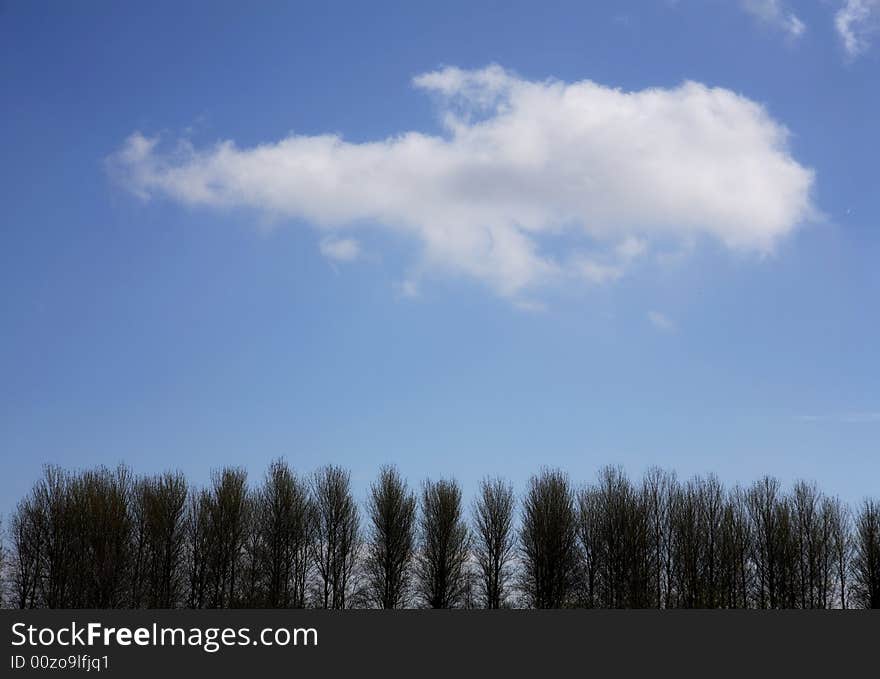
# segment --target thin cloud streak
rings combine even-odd
[[[795,416],[795,420],[802,422],[817,422],[840,423],[880,423],[880,412],[856,412],[850,413],[824,415],[799,415]]]

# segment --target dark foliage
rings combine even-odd
[[[616,467],[601,469],[596,481],[576,488],[564,472],[548,469],[531,478],[518,508],[513,486],[499,478],[482,480],[466,518],[461,488],[454,480],[425,481],[418,499],[394,467],[383,467],[367,496],[365,540],[348,471],[329,465],[302,479],[278,459],[254,488],[241,468],[222,468],[213,474],[208,488],[191,488],[180,472],[137,478],[126,466],[71,472],[50,466],[4,524],[9,538],[0,548],[4,605],[20,608],[216,608],[243,607],[402,608],[414,605],[433,608],[529,606],[539,608],[880,608],[880,503],[868,499],[852,513],[840,499],[824,495],[815,484],[799,482],[788,492],[768,476],[747,487],[726,488],[713,475],[680,482],[673,474],[652,468],[637,484]]]
[[[411,581],[410,573],[415,550],[416,500],[395,468],[389,466],[381,468],[379,479],[371,486],[367,509],[370,526],[370,532],[365,559],[365,567],[368,593],[371,603],[379,608],[388,609],[405,608],[409,600]]]
[[[441,480],[436,482],[428,481],[424,484],[421,497],[420,540],[419,550],[416,560],[416,572],[418,592],[421,603],[428,608],[456,608],[465,605],[469,589],[469,531],[463,516],[461,489],[455,481]]]
[[[473,507],[473,552],[478,571],[478,588],[485,608],[494,609],[502,608],[508,604],[508,596],[511,586],[512,562],[515,555],[516,541],[513,522],[515,503],[513,487],[501,478],[485,479],[480,483],[479,493]]]

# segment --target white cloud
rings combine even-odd
[[[676,328],[675,323],[664,314],[658,311],[649,311],[647,315],[649,322],[657,329],[666,332],[673,332]]]
[[[880,0],[846,0],[835,16],[835,25],[848,55],[852,58],[858,57],[869,49],[871,36],[880,29]]]
[[[360,255],[360,248],[359,244],[356,240],[348,238],[341,238],[327,237],[322,240],[320,244],[320,252],[326,257],[335,261],[342,262],[348,262],[356,260]]]
[[[745,11],[752,15],[762,23],[782,31],[790,38],[798,38],[805,32],[806,26],[796,14],[787,8],[783,0],[740,0],[741,5]]]
[[[793,160],[787,146],[789,133],[759,104],[729,90],[688,82],[676,87],[627,92],[590,82],[529,81],[496,66],[474,71],[447,68],[418,76],[414,85],[436,96],[446,131],[442,136],[409,131],[380,141],[350,143],[335,135],[292,136],[245,149],[228,140],[198,149],[185,140],[167,148],[157,139],[134,132],[110,161],[115,174],[140,197],[165,197],[189,205],[222,208],[248,207],[271,217],[305,220],[332,236],[340,229],[381,228],[417,242],[421,254],[415,270],[472,277],[514,301],[532,295],[537,288],[574,282],[605,283],[618,279],[653,242],[667,247],[700,239],[715,240],[731,250],[766,254],[814,212],[810,197],[815,173]],[[336,254],[357,252],[346,244]]]

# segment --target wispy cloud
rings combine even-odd
[[[320,243],[319,248],[321,253],[329,259],[339,262],[350,262],[356,260],[361,254],[360,247],[358,241],[350,238],[339,238],[329,237],[323,239]]]
[[[744,10],[750,14],[763,24],[779,30],[792,39],[800,37],[806,30],[806,25],[793,11],[789,9],[783,0],[740,0],[740,4]]]
[[[588,81],[525,80],[498,66],[473,71],[447,68],[415,77],[414,86],[435,96],[446,131],[441,136],[407,131],[386,139],[354,144],[335,135],[293,136],[251,147],[240,147],[232,140],[197,149],[186,140],[171,143],[135,131],[109,161],[113,172],[132,192],[144,198],[165,197],[184,204],[220,209],[247,207],[274,218],[305,219],[329,237],[320,248],[327,257],[348,262],[360,253],[356,241],[338,237],[339,230],[382,229],[419,244],[420,259],[411,270],[471,277],[510,300],[534,299],[535,290],[554,285],[607,284],[619,279],[653,243],[666,248],[697,239],[714,239],[732,250],[764,254],[814,213],[810,196],[815,174],[793,159],[787,147],[788,131],[759,104],[729,90],[688,82],[676,87],[627,92]]]
[[[420,295],[420,291],[418,283],[414,280],[410,279],[406,279],[396,284],[395,288],[399,297],[406,299],[417,299]]]
[[[650,323],[657,329],[663,332],[672,332],[676,330],[677,326],[668,316],[658,311],[648,311],[647,316]]]
[[[835,17],[835,25],[844,47],[849,57],[855,58],[863,54],[869,49],[873,35],[880,30],[880,0],[845,0]]]
[[[841,423],[880,423],[880,411],[876,412],[859,412],[819,415],[796,415],[795,420],[803,422],[818,422]]]

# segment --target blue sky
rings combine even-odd
[[[657,2],[265,4],[259,10],[239,3],[0,3],[0,79],[2,83],[0,265],[0,508],[6,514],[48,462],[70,467],[126,462],[142,473],[177,467],[198,483],[220,464],[243,464],[258,478],[269,460],[282,454],[301,472],[331,461],[349,467],[360,494],[383,462],[395,462],[414,483],[427,476],[454,475],[468,490],[484,474],[502,474],[519,485],[543,464],[564,467],[578,480],[590,480],[601,465],[618,462],[636,476],[655,463],[687,475],[715,471],[727,484],[773,473],[786,483],[805,477],[852,502],[880,491],[880,294],[877,159],[880,154],[880,4],[869,0],[798,2]]]

